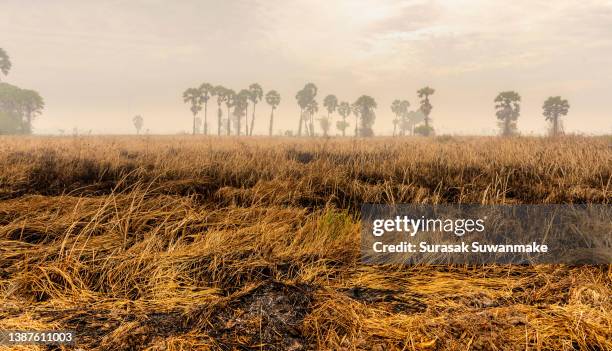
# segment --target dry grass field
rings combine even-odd
[[[481,204],[612,203],[612,150],[610,138],[567,137],[552,140],[541,138],[375,138],[371,140],[171,137],[106,137],[24,138],[0,137],[0,329],[77,330],[77,349],[92,350],[492,350],[612,350],[612,270],[610,266],[367,266],[359,263],[359,209],[362,203],[476,203]],[[67,350],[73,347],[7,346],[0,350]]]

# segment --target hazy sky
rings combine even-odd
[[[518,125],[522,132],[544,133],[546,126],[540,108],[546,96],[561,95],[569,100],[572,109],[565,119],[565,130],[592,133],[612,133],[612,0],[516,0],[510,1],[468,0],[411,1],[401,0],[348,0],[166,1],[0,0],[0,46],[10,54],[14,67],[5,81],[39,91],[46,101],[45,112],[34,125],[38,133],[55,132],[60,128],[110,133],[133,132],[131,116],[141,114],[152,133],[173,133],[192,128],[189,109],[181,101],[181,91],[204,82],[224,85],[237,91],[257,81],[266,89],[278,89],[282,98],[275,129],[296,129],[299,120],[294,95],[308,81],[319,86],[319,104],[327,93],[336,94],[340,100],[352,102],[361,94],[371,94],[379,104],[375,129],[378,134],[392,131],[390,104],[396,98],[408,99],[415,109],[418,105],[416,90],[426,84],[434,88],[432,119],[438,132],[461,133],[484,133],[496,129],[492,98],[501,90],[517,90],[524,99]],[[256,132],[267,132],[268,105],[259,104]]]

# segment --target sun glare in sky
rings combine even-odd
[[[183,1],[170,4],[165,1],[84,2],[67,0],[22,2],[15,0],[4,0],[0,14],[0,45],[10,53],[14,66],[6,81],[38,90],[46,101],[45,116],[35,123],[35,132],[51,133],[74,127],[101,133],[125,133],[131,130],[131,116],[140,113],[153,133],[176,133],[190,129],[190,110],[182,103],[181,94],[186,88],[208,82],[239,90],[254,82],[281,93],[281,102],[277,111],[279,131],[294,128],[299,113],[294,96],[309,81],[318,85],[320,103],[326,94],[336,94],[341,101],[352,102],[363,93],[373,96],[378,104],[375,131],[379,134],[391,133],[393,116],[389,106],[394,99],[408,99],[414,109],[418,104],[416,90],[427,85],[434,87],[432,120],[440,133],[493,133],[497,129],[492,100],[499,91],[514,90],[522,95],[522,113],[518,123],[524,133],[545,133],[547,126],[542,115],[542,103],[549,96],[563,95],[572,105],[565,126],[568,131],[588,133],[610,133],[612,128],[607,102],[612,86],[612,7],[611,1],[467,1],[372,1]]]

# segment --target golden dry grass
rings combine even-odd
[[[223,350],[246,349],[299,350],[315,349],[346,350],[612,350],[612,271],[609,266],[374,266],[359,264],[359,208],[362,203],[611,203],[612,151],[609,138],[470,138],[339,140],[162,137],[0,138],[0,329],[76,329],[81,350]],[[38,346],[23,346],[22,350],[45,350]]]

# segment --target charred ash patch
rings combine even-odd
[[[205,307],[193,312],[190,318],[199,321],[201,328],[217,341],[219,346],[224,350],[245,349],[286,350],[306,350],[315,347],[303,336],[302,329],[303,320],[312,308],[314,287],[305,284],[291,285],[276,281],[268,281],[252,289],[242,292],[231,297],[225,302],[211,307]]]

